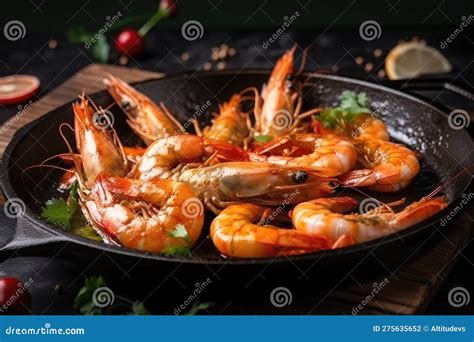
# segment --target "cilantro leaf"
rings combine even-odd
[[[138,301],[132,301],[126,297],[118,295],[114,295],[114,300],[111,305],[104,307],[99,307],[95,305],[93,300],[94,292],[99,288],[108,286],[104,278],[100,276],[92,276],[85,279],[84,286],[79,291],[75,298],[73,307],[85,315],[95,315],[110,314],[113,312],[117,312],[118,309],[123,308],[128,309],[124,314],[135,315],[150,315],[150,313],[142,302]]]
[[[181,238],[187,241],[188,243],[190,240],[190,238],[188,233],[184,225],[182,224],[177,224],[173,230],[168,233],[169,235],[170,236],[176,238]]]
[[[74,301],[73,307],[79,310],[82,314],[87,315],[99,315],[104,313],[104,308],[98,307],[94,305],[93,298],[93,294],[96,289],[102,287],[106,287],[107,285],[103,277],[97,276],[91,276],[85,280],[84,286],[80,289]]]
[[[49,222],[69,229],[71,227],[70,222],[73,212],[70,211],[70,208],[66,202],[63,198],[54,198],[46,202],[46,207],[42,208],[42,212],[41,217]],[[73,208],[75,212],[75,207]],[[77,201],[76,206],[77,208]]]
[[[42,208],[42,212],[41,217],[49,222],[63,227],[64,228],[71,229],[71,225],[72,219],[78,207],[78,182],[74,182],[70,188],[69,195],[67,201],[62,198],[54,198],[46,202],[46,207]]]
[[[265,135],[261,135],[259,136],[255,136],[254,139],[256,142],[261,143],[265,143],[271,141],[273,138],[271,136]]]
[[[168,256],[175,255],[190,256],[191,254],[190,248],[186,246],[167,246],[169,247],[165,247],[162,251],[162,253]]]
[[[191,239],[188,232],[183,224],[177,224],[174,229],[167,233],[170,237],[179,238],[184,240],[185,244],[184,246],[171,246],[165,247],[162,251],[163,254],[168,255],[180,255],[187,256],[191,255],[190,247],[191,245]]]
[[[97,233],[91,226],[82,226],[74,227],[74,223],[71,231],[75,234],[85,238],[97,241],[102,241],[102,239]]]
[[[334,128],[337,126],[344,126],[345,122],[350,122],[355,119],[358,115],[366,113],[372,113],[372,110],[369,109],[367,105],[368,98],[365,92],[357,94],[355,92],[345,90],[339,98],[340,102],[339,107],[329,108],[319,113],[319,114],[314,117],[326,128]]]

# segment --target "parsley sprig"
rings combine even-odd
[[[340,102],[339,107],[329,108],[321,112],[314,118],[321,123],[323,127],[332,129],[338,126],[344,125],[344,122],[351,122],[355,118],[361,114],[368,113],[372,113],[372,110],[367,107],[367,96],[365,92],[362,92],[357,94],[352,91],[344,91],[339,98]]]
[[[62,198],[55,198],[51,199],[46,202],[46,207],[42,208],[42,212],[41,216],[46,220],[51,223],[55,224],[67,229],[71,229],[71,225],[72,219],[78,207],[78,183],[76,182],[71,185],[68,198],[66,200]]]
[[[63,198],[54,198],[47,201],[42,209],[41,217],[51,223],[59,226],[80,236],[90,239],[98,241],[102,240],[95,230],[85,222],[84,218],[81,214],[78,203],[78,182],[74,182],[70,187],[68,196],[66,200]]]
[[[150,311],[145,307],[144,303],[138,300],[132,300],[124,296],[114,294],[114,301],[108,306],[97,306],[93,299],[94,293],[98,288],[108,287],[105,279],[101,276],[92,276],[85,279],[84,286],[79,291],[74,300],[74,308],[79,310],[83,315],[101,315],[118,313],[132,315],[151,315]],[[195,315],[201,311],[208,308],[213,304],[206,302],[202,303],[196,302],[185,315]]]
[[[168,234],[170,237],[179,238],[184,240],[185,244],[184,246],[169,246],[163,249],[162,253],[166,255],[178,255],[187,256],[191,255],[191,239],[188,232],[183,224],[177,224],[173,230],[171,230]]]
[[[94,292],[99,288],[104,287],[108,287],[104,278],[100,276],[91,276],[85,280],[84,286],[79,291],[74,301],[74,308],[78,309],[83,315],[95,315],[110,314],[114,312],[123,311],[127,314],[132,315],[150,315],[150,313],[142,302],[138,301],[133,301],[126,297],[118,295],[114,295],[114,302],[109,306],[104,307],[95,305],[93,298]]]

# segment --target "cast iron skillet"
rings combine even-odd
[[[19,247],[53,246],[57,243],[68,244],[67,250],[80,260],[104,253],[121,262],[132,264],[139,262],[162,272],[172,272],[178,264],[181,271],[189,275],[209,270],[238,275],[265,270],[270,273],[283,270],[290,276],[298,269],[310,269],[311,273],[340,273],[362,263],[371,262],[387,265],[403,261],[414,251],[422,240],[434,232],[436,223],[449,211],[449,207],[443,212],[428,220],[401,232],[373,241],[346,248],[297,256],[266,259],[224,259],[216,251],[207,237],[208,225],[204,227],[201,241],[191,257],[186,258],[145,253],[129,249],[110,246],[76,236],[46,222],[40,218],[40,209],[46,200],[55,195],[54,188],[60,173],[49,169],[33,169],[24,174],[23,170],[29,166],[38,164],[50,156],[67,151],[59,135],[58,125],[65,122],[72,124],[72,112],[70,103],[47,114],[22,128],[17,132],[5,151],[1,168],[3,190],[8,200],[19,199],[26,204],[25,213],[17,219],[16,231],[12,239],[2,249],[9,250]],[[416,98],[388,88],[352,79],[318,74],[307,74],[314,85],[305,92],[305,106],[335,106],[342,91],[347,90],[366,92],[372,106],[376,107],[388,126],[392,138],[406,144],[419,153],[423,170],[407,190],[394,194],[373,194],[374,197],[386,202],[406,197],[408,203],[428,194],[440,181],[457,173],[461,168],[474,164],[473,143],[466,130],[454,130],[449,126],[447,115],[442,111]],[[219,103],[226,100],[234,93],[249,86],[260,86],[268,79],[269,73],[265,71],[244,71],[238,73],[228,71],[224,72],[199,72],[147,81],[136,85],[137,89],[149,96],[156,102],[163,101],[183,124],[195,115],[202,124],[208,123]],[[465,191],[471,180],[470,174],[465,172],[449,183],[443,191],[450,205]],[[115,116],[115,126],[126,145],[137,144],[138,140],[127,127],[123,113],[115,106],[110,109]],[[113,102],[111,97],[104,91],[92,95],[93,100],[105,107]],[[345,194],[358,195],[346,190]]]

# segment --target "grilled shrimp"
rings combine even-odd
[[[187,164],[186,167],[195,166],[199,166],[204,162],[204,158],[208,158],[215,155],[217,160],[245,160],[248,158],[247,153],[236,146],[228,143],[194,135],[178,135],[159,139],[149,146],[143,155],[130,173],[130,177],[146,180],[161,178],[168,178],[172,177],[181,171],[183,165]],[[207,164],[211,163],[208,160]]]
[[[323,172],[328,176],[336,176],[349,171],[353,168],[357,160],[357,150],[351,142],[342,136],[332,135],[317,135],[309,133],[298,133],[292,135],[278,138],[271,141],[256,149],[257,154],[251,154],[251,159],[258,161],[259,160],[281,165],[296,166],[305,166],[314,170]],[[272,155],[276,153],[290,154],[291,156]],[[273,154],[269,156],[263,155],[269,153]]]
[[[154,180],[145,182],[140,180],[112,176],[104,172],[98,175],[92,187],[91,193],[85,204],[87,215],[93,223],[109,236],[111,240],[117,242],[126,247],[149,252],[159,253],[170,247],[191,247],[199,237],[204,221],[204,208],[201,202],[195,196],[191,188],[185,184],[168,180]],[[170,233],[181,226],[186,230],[184,237],[177,237]]]
[[[84,172],[86,180],[90,184],[100,172],[105,171],[118,176],[124,176],[128,171],[128,162],[120,142],[114,131],[106,113],[97,108],[93,109],[86,98],[82,95],[79,102],[74,103],[73,105],[76,146],[80,154],[80,162],[76,162],[76,168],[80,172]],[[75,162],[78,158],[74,155],[72,155]]]
[[[246,92],[255,90],[252,87],[239,93],[233,95],[229,101],[219,105],[219,114],[213,121],[211,126],[205,127],[202,132],[203,136],[208,138],[226,142],[241,147],[246,147],[249,140],[250,131],[249,127],[251,126],[248,115],[248,113],[242,112],[240,106]],[[257,105],[258,100],[254,101]],[[195,121],[195,126],[197,125],[197,121]],[[199,128],[195,130],[199,132]]]
[[[445,197],[426,197],[408,206],[397,214],[388,205],[381,206],[363,214],[341,214],[353,207],[357,202],[349,197],[338,197],[336,198],[321,198],[298,204],[292,212],[292,221],[296,230],[309,234],[315,234],[319,236],[324,236],[335,243],[334,247],[340,247],[369,241],[399,231],[423,221],[444,209],[447,205]]]
[[[238,202],[247,202],[260,205],[271,206],[287,205],[329,195],[333,190],[332,179],[320,176],[310,171],[306,172],[304,167],[286,167],[268,163],[254,162],[228,162],[215,165],[185,170],[179,176],[177,180],[190,185],[198,196],[210,210],[217,214],[223,208]]]
[[[210,236],[217,249],[224,255],[229,257],[248,258],[254,258],[301,254],[331,248],[330,242],[327,238],[313,234],[307,234],[291,229],[284,229],[269,225],[258,225],[268,208],[248,203],[243,203],[230,206],[223,210],[212,222],[210,230]]]
[[[360,156],[359,160],[366,169],[354,170],[347,173],[339,179],[342,184],[347,186],[362,187],[368,187],[370,190],[382,192],[390,192],[397,191],[406,187],[414,177],[418,174],[420,167],[417,157],[413,151],[399,144],[389,142],[380,140],[366,139],[354,139],[353,142],[357,149]]]
[[[296,76],[293,69],[293,65],[295,46],[284,54],[277,62],[263,91],[261,96],[264,104],[254,112],[255,120],[255,135],[261,135],[270,136],[274,138],[280,136],[308,129],[309,124],[303,124],[302,120],[308,117],[319,110],[317,109],[302,113],[302,83],[296,80]]]
[[[136,134],[148,145],[158,139],[179,133],[184,133],[185,131],[181,124],[176,120],[163,103],[158,106],[149,98],[136,90],[123,81],[110,75],[103,80],[110,94],[125,113],[128,118],[127,122]]]

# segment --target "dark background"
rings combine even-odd
[[[159,24],[158,27],[175,28],[191,18],[198,20],[209,30],[220,29],[267,29],[279,26],[284,17],[298,10],[302,15],[291,29],[334,29],[358,27],[362,21],[370,19],[377,20],[384,28],[419,27],[428,28],[458,25],[462,16],[473,14],[474,2],[467,0],[431,0],[427,1],[391,0],[370,1],[352,0],[333,0],[327,1],[305,0],[265,0],[261,1],[249,0],[178,0],[177,3],[179,7],[178,15],[173,19]],[[2,1],[1,22],[17,19],[27,23],[27,30],[50,34],[63,32],[66,25],[79,23],[93,29],[109,15],[119,10],[126,14],[140,15],[152,12],[157,6],[157,0],[88,0],[82,1],[60,0],[42,0],[20,1]]]

